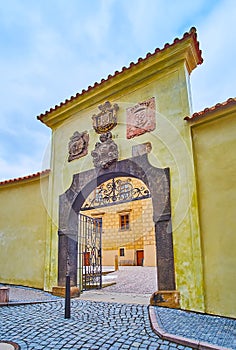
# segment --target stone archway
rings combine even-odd
[[[65,193],[60,196],[59,203],[59,229],[58,233],[59,237],[58,270],[58,286],[64,286],[67,272],[71,278],[71,286],[76,286],[77,282],[77,264],[78,242],[78,215],[83,204],[88,195],[98,186],[104,182],[114,177],[127,176],[136,178],[142,180],[149,189],[152,198],[153,208],[153,218],[155,226],[156,251],[158,291],[175,291],[175,285],[174,261],[173,250],[171,217],[170,194],[170,177],[168,168],[162,169],[153,167],[149,162],[146,154],[119,161],[113,164],[107,169],[93,169],[74,175],[72,183],[70,187]]]

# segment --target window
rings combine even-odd
[[[124,214],[126,215],[120,215],[120,230],[129,230],[129,214]]]
[[[125,252],[124,248],[120,248],[119,251],[119,253],[120,257],[124,257],[125,256]]]
[[[100,216],[99,218],[95,218],[95,220],[94,221],[97,228],[100,229],[102,228],[102,219]]]

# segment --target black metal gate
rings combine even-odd
[[[102,288],[102,219],[93,218],[79,213],[79,218],[78,249],[78,282],[80,290],[97,289]]]

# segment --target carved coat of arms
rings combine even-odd
[[[117,112],[119,108],[119,107],[116,103],[112,106],[110,102],[108,101],[103,104],[98,106],[98,107],[100,111],[98,114],[94,114],[92,117],[93,123],[93,127],[98,134],[101,134],[107,132],[112,129],[117,125]]]
[[[129,139],[143,134],[147,132],[149,132],[155,130],[156,126],[156,120],[155,115],[156,111],[155,102],[155,98],[153,97],[143,102],[137,104],[133,107],[127,109],[127,138]]]
[[[71,138],[68,146],[69,150],[69,155],[68,160],[69,162],[75,159],[78,159],[88,154],[88,150],[89,134],[85,131],[81,133],[80,133],[77,131],[75,131]]]
[[[118,160],[118,148],[114,141],[112,140],[112,136],[111,132],[106,132],[108,133],[105,133],[100,136],[100,141],[102,142],[98,142],[95,144],[95,148],[91,153],[93,160],[94,166],[97,168],[101,168],[105,169]]]

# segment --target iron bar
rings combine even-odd
[[[71,306],[70,289],[70,276],[68,275],[66,275],[66,281],[65,298],[65,318],[68,319],[70,318],[71,314]]]
[[[135,187],[132,182],[132,179],[128,178],[123,179],[119,178],[113,179],[97,187],[95,191],[89,196],[81,210],[88,210],[100,207],[138,200],[145,199],[150,197],[150,192],[145,186]]]

